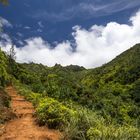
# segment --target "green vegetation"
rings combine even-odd
[[[57,64],[53,67],[48,67],[41,64],[36,64],[32,63],[28,64],[18,64],[13,59],[12,64],[12,68],[9,62],[9,57],[7,56],[1,51],[0,52],[1,63],[0,64],[0,86],[4,86],[12,81],[19,93],[24,96],[28,100],[32,102],[36,109],[35,115],[37,119],[36,120],[39,125],[46,125],[51,128],[58,129],[64,133],[64,139],[77,140],[135,140],[140,140],[140,44],[138,44],[133,47],[116,58],[109,63],[95,69],[90,69],[88,70],[82,67],[72,65],[65,67]]]
[[[44,98],[46,99],[42,99],[39,104],[36,110],[36,113],[38,117],[38,122],[43,125],[47,125],[51,128],[59,128],[64,125],[66,125],[66,123],[70,120],[71,116],[72,118],[75,112],[72,110],[71,110],[54,99],[50,98]]]
[[[0,49],[0,86],[3,86],[1,87],[5,86],[5,85],[9,78],[9,76],[7,72],[8,67],[7,69],[8,63],[8,61],[6,56]]]
[[[10,120],[11,118],[15,117],[15,116],[10,109],[10,98],[4,90],[4,87],[8,84],[10,83],[11,76],[9,72],[8,71],[8,55],[7,57],[5,53],[1,51],[1,48],[0,50],[0,124],[5,122],[6,121]]]
[[[15,117],[14,113],[12,113],[12,111],[10,109],[10,98],[7,94],[3,89],[4,88],[0,87],[0,124],[1,124],[9,120],[10,120]]]
[[[64,102],[60,102],[54,99],[42,94],[32,92],[27,86],[16,83],[16,88],[19,92],[19,94],[23,95],[27,98],[26,99],[32,102],[36,108],[36,112],[35,115],[37,118],[37,122],[41,125],[46,125],[50,127],[51,128],[56,128],[64,132],[64,139],[85,140],[107,139],[114,140],[114,139],[119,140],[126,139],[136,139],[136,140],[140,138],[139,131],[140,130],[136,127],[128,124],[122,125],[112,122],[110,117],[110,121],[99,115],[96,112],[77,104],[77,103],[70,101]]]

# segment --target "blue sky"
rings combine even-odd
[[[42,47],[45,44],[47,48],[53,48],[57,47],[62,46],[73,48],[78,48],[82,41],[85,40],[80,46],[81,49],[83,44],[85,44],[84,48],[92,47],[87,43],[90,41],[85,39],[89,36],[89,38],[89,39],[94,40],[92,35],[88,36],[92,33],[96,36],[96,41],[98,40],[97,31],[103,37],[104,30],[112,27],[113,26],[117,28],[119,23],[120,28],[124,27],[124,33],[128,32],[123,25],[124,24],[130,28],[134,26],[132,19],[130,22],[130,18],[136,15],[136,14],[140,8],[140,0],[21,0],[10,0],[10,5],[5,7],[0,4],[0,16],[8,21],[11,26],[4,26],[3,28],[5,34],[10,36],[11,40],[13,41],[17,48],[21,47],[21,46],[26,48],[26,45],[30,46],[32,44],[37,43],[35,44],[41,43]],[[62,59],[60,62],[58,56],[52,54],[51,59],[54,63],[48,65],[53,65],[55,63],[60,63],[65,65],[70,64],[75,64],[82,65],[88,67],[94,67],[99,66],[115,57],[117,55],[130,47],[129,45],[133,45],[135,43],[139,42],[139,40],[136,41],[128,42],[128,47],[124,49],[115,50],[116,54],[115,52],[112,56],[112,52],[108,52],[102,59],[105,59],[105,61],[99,62],[91,62],[91,64],[86,65],[86,57],[82,64],[78,62],[72,63],[69,59],[64,64]],[[29,60],[31,59],[23,58],[25,59],[20,61],[24,62],[31,61],[40,62],[44,64],[49,64],[45,63],[40,59],[36,61],[36,58]],[[115,32],[113,28],[110,32],[111,36]],[[93,42],[91,40],[91,46],[95,49]],[[108,24],[113,22],[115,24]],[[93,26],[97,24],[97,27]],[[99,56],[102,57],[98,52]],[[105,36],[107,41],[107,36]],[[106,40],[106,44],[108,43]]]
[[[22,41],[30,37],[41,36],[50,43],[54,43],[55,41],[60,42],[67,39],[72,39],[71,33],[72,31],[72,27],[76,25],[80,25],[84,28],[88,28],[94,24],[104,25],[111,21],[115,21],[121,23],[127,23],[130,16],[139,9],[140,5],[140,0],[21,0],[23,1],[15,0],[10,0],[10,5],[6,7],[0,6],[0,12],[2,17],[7,19],[13,26],[13,28],[8,30],[9,34],[17,39]]]

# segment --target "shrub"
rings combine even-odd
[[[46,90],[45,89],[42,84],[43,83],[39,82],[37,83],[33,83],[31,86],[33,92],[42,93]]]
[[[15,86],[19,94],[25,97],[25,99],[26,99],[31,102],[32,102],[35,107],[37,107],[40,101],[43,97],[43,95],[39,93],[35,93],[33,92],[29,89],[27,88],[29,87],[24,87],[24,86],[19,84],[18,86],[18,84]]]
[[[70,119],[70,120],[67,126],[65,126],[64,131],[64,139],[69,140],[69,139],[72,140],[87,140],[87,130],[89,130],[91,126],[95,127],[99,124],[104,124],[104,120],[103,118],[99,116],[95,113],[87,109],[77,105],[72,104],[74,105],[71,105],[71,108],[74,108],[76,111],[76,115]]]
[[[47,96],[45,99],[41,100],[36,110],[36,114],[38,119],[39,124],[42,125],[47,125],[51,128],[57,128],[62,129],[63,126],[69,124],[67,123],[71,120],[69,119],[75,115],[75,111],[74,111],[71,109],[70,109],[63,105],[59,102],[51,98],[47,98]]]
[[[10,108],[10,98],[7,94],[3,89],[3,88],[0,87],[0,125],[2,123],[6,123],[4,122],[10,120],[15,117],[17,117],[15,115]]]
[[[136,128],[132,126],[121,126],[119,127],[112,125],[107,126],[103,125],[99,125],[101,126],[94,127],[96,128],[92,127],[87,131],[87,136],[89,140],[126,140],[130,139],[131,140],[136,140],[140,139],[139,130]]]
[[[31,101],[36,108],[40,102],[41,99],[42,101],[43,97],[42,95],[38,93],[32,93],[34,92],[30,93],[28,97],[27,96],[27,100]]]

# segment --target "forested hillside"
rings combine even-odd
[[[52,128],[58,129],[64,133],[64,139],[81,140],[95,140],[99,139],[112,140],[124,140],[133,139],[140,140],[140,44],[138,44],[133,47],[120,55],[110,62],[98,68],[92,69],[86,69],[82,67],[71,65],[66,67],[62,67],[61,65],[57,64],[53,67],[48,67],[41,64],[29,63],[31,64],[20,64],[10,60],[11,58],[0,50],[0,86],[4,87],[8,84],[13,84],[20,94],[25,96],[26,99],[32,102],[36,109],[35,117],[39,125],[46,125]]]

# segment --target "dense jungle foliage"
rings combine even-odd
[[[140,139],[140,44],[136,45],[120,55],[110,62],[98,68],[92,69],[86,69],[82,67],[72,65],[64,67],[58,64],[53,67],[48,67],[41,64],[29,63],[31,64],[20,64],[15,62],[13,59],[12,63],[10,59],[4,52],[0,51],[0,86],[3,87],[8,84],[13,83],[13,84],[20,94],[24,95],[26,99],[32,102],[36,109],[35,115],[37,119],[38,125],[46,125],[51,128],[59,129],[59,130],[64,132],[64,139],[77,140],[129,140]]]

